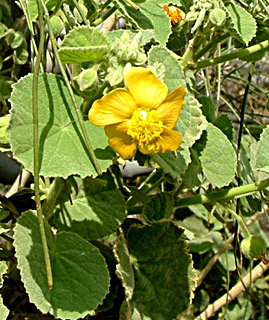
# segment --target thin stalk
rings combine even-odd
[[[197,70],[203,68],[204,68],[222,63],[229,61],[246,56],[250,55],[254,53],[269,47],[269,40],[264,40],[266,41],[260,42],[260,43],[244,49],[237,50],[229,54],[228,54],[218,57],[206,60],[199,62],[194,65],[193,69]]]
[[[235,218],[242,230],[244,234],[245,238],[247,238],[251,237],[251,235],[243,219],[233,210],[227,206],[222,206],[227,210],[228,210],[231,215]]]
[[[32,94],[32,98],[34,129],[33,135],[34,153],[34,182],[35,198],[37,214],[37,218],[39,226],[41,239],[45,262],[47,276],[48,286],[51,290],[53,286],[53,281],[52,272],[49,253],[46,236],[44,222],[42,214],[41,203],[40,199],[39,186],[39,165],[40,167],[39,158],[39,142],[38,119],[38,76],[44,48],[45,34],[44,30],[43,13],[42,6],[40,0],[37,0],[38,8],[38,15],[40,31],[40,38],[38,52],[34,68],[33,81]]]
[[[55,207],[55,203],[58,197],[64,186],[64,182],[62,178],[58,177],[56,177],[52,183],[47,194],[46,200],[44,202],[42,206],[42,210],[44,215],[47,219],[49,219],[53,213],[53,211]]]
[[[112,7],[101,17],[93,22],[92,23],[91,25],[94,27],[95,27],[102,23],[114,13],[118,8],[115,6]]]
[[[181,208],[196,204],[215,203],[220,201],[224,201],[231,200],[237,198],[246,196],[255,192],[261,191],[268,187],[269,187],[269,178],[264,180],[257,184],[254,183],[238,187],[229,188],[225,189],[221,189],[207,194],[189,197],[183,198],[175,201],[174,208]],[[138,214],[142,212],[143,206],[137,206],[129,209],[128,212],[130,214]]]
[[[221,83],[221,78],[222,72],[221,64],[218,64],[217,69],[217,89],[216,106],[216,115],[218,115],[219,106],[220,102]],[[221,47],[220,43],[218,43],[217,48],[217,53],[219,57],[221,54]]]
[[[208,52],[214,47],[218,44],[219,44],[230,36],[230,35],[228,32],[224,34],[223,35],[218,37],[214,37],[210,42],[197,53],[193,56],[193,58],[196,62],[198,60]]]
[[[213,203],[222,200],[230,200],[239,197],[245,196],[251,193],[252,193],[263,190],[269,186],[269,178],[264,180],[259,183],[254,183],[238,187],[236,187],[225,189],[221,189],[207,194],[190,197],[183,198],[176,201],[175,206],[177,208],[184,207],[195,204]]]
[[[263,2],[262,0],[258,0],[258,1],[260,5],[265,11],[267,15],[268,17],[269,15],[269,11],[267,7]]]
[[[88,150],[90,154],[91,161],[98,175],[102,175],[102,171],[99,164],[88,136],[85,126],[83,118],[83,116],[77,103],[71,86],[63,65],[59,56],[58,49],[57,50],[56,40],[53,34],[51,25],[48,12],[45,5],[44,4],[43,0],[41,0],[42,4],[43,4],[44,14],[47,24],[50,37],[54,53],[65,82],[74,106],[76,111],[79,122],[80,127]]]

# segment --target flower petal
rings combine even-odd
[[[95,101],[92,106],[89,112],[88,116],[90,121],[95,125],[100,126],[104,126],[113,124],[121,122],[128,120],[132,117],[133,111],[137,108],[136,103],[129,91],[125,89],[115,89],[110,92],[104,96],[100,99]]]
[[[139,150],[143,153],[145,154],[158,153],[164,153],[167,151],[176,151],[179,147],[182,142],[182,137],[180,133],[173,130],[168,129],[164,128],[164,130],[160,138],[156,139],[147,145],[141,146],[139,146]]]
[[[170,129],[174,128],[177,122],[179,115],[180,112],[185,103],[184,99],[186,92],[185,87],[183,86],[178,86],[180,87],[175,88],[166,98],[162,104],[161,104],[157,110],[157,111],[164,126]]]
[[[133,140],[127,133],[128,127],[127,123],[123,123],[110,125],[105,127],[105,132],[109,139],[109,144],[111,148],[115,151],[125,160],[133,158],[135,155],[137,147]]]
[[[149,70],[141,67],[129,67],[124,74],[124,78],[126,85],[130,91],[134,98],[137,103],[138,107],[144,108],[155,109],[163,102],[167,95],[168,89],[166,85],[159,79]]]

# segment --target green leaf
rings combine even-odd
[[[7,308],[3,303],[2,297],[0,295],[0,320],[6,320],[9,314],[9,310]]]
[[[267,125],[265,129],[263,131],[260,138],[259,142],[257,143],[256,152],[252,154],[252,161],[251,163],[254,170],[260,170],[269,173],[269,125]]]
[[[103,300],[108,292],[109,284],[109,275],[105,261],[98,249],[82,238],[75,234],[64,232],[54,235],[51,231],[47,223],[45,223],[47,239],[50,252],[53,280],[53,288],[49,290],[47,282],[44,257],[36,214],[32,211],[27,211],[18,219],[14,232],[14,244],[18,265],[23,283],[31,301],[41,312],[53,314],[56,318],[67,319],[74,319],[81,318],[92,312]]]
[[[138,28],[147,29],[154,29],[154,39],[162,45],[165,45],[168,40],[169,36],[171,33],[171,23],[169,18],[165,11],[163,10],[161,5],[158,0],[148,0],[143,3],[138,4],[139,10],[136,10],[132,7],[124,0],[117,0],[117,3],[126,18],[127,19]]]
[[[176,88],[177,86],[182,85],[186,86],[183,70],[172,51],[166,50],[168,49],[161,47],[156,46],[152,47],[148,54],[148,61],[149,65],[151,65],[155,67],[158,67],[158,65],[162,65],[165,69],[163,80],[166,84],[168,86],[169,92]]]
[[[78,119],[70,96],[62,77],[51,74],[41,74],[39,78],[38,94],[39,100],[38,105],[39,127],[39,150],[40,174],[44,176],[54,177],[59,176],[65,178],[73,174],[77,174],[83,177],[96,174],[93,166],[81,132]],[[11,114],[11,121],[8,131],[12,148],[16,159],[23,163],[26,169],[33,172],[33,128],[32,105],[32,89],[33,75],[30,74],[17,82],[13,87],[12,95],[10,99],[12,107]],[[114,153],[107,145],[107,138],[102,128],[92,125],[86,117],[84,121],[88,135],[90,139],[102,170],[105,170],[110,164]],[[76,96],[77,105],[80,105],[82,101],[81,97]]]
[[[2,288],[3,284],[3,276],[8,270],[8,262],[6,261],[0,261],[0,289]]]
[[[90,240],[101,238],[114,232],[118,228],[125,218],[125,201],[120,191],[116,187],[112,177],[109,177],[108,180],[102,177],[97,179],[87,178],[81,182],[79,188],[80,190],[77,195],[72,196],[72,203],[68,200],[65,202],[60,202],[55,223],[60,230],[75,232],[84,238]]]
[[[147,202],[143,208],[143,214],[147,221],[152,222],[160,220],[164,218],[168,218],[171,216],[174,206],[174,198],[172,193],[164,192],[151,196],[149,201]]]
[[[220,188],[227,185],[231,182],[234,177],[236,169],[236,156],[232,146],[225,134],[222,131],[211,124],[208,124],[207,131],[206,144],[200,158],[202,169],[208,181],[214,186]]]
[[[127,241],[135,276],[135,286],[133,296],[131,303],[132,308],[137,310],[142,319],[163,320],[172,320],[188,307],[191,293],[194,288],[194,282],[195,274],[192,268],[192,263],[185,242],[182,238],[183,230],[179,228],[170,222],[163,222],[161,223],[156,223],[150,226],[139,226],[135,225],[130,228]],[[171,301],[173,305],[171,308]]]
[[[96,62],[102,60],[104,56],[108,53],[109,49],[109,42],[105,35],[100,31],[94,28],[86,26],[83,26],[72,29],[67,35],[64,39],[60,48],[59,53],[62,63],[80,63],[85,62],[92,61]]]
[[[208,97],[204,96],[200,96],[198,99],[199,103],[203,104],[202,105],[202,107],[201,107],[203,115],[205,116],[208,122],[213,123],[215,120],[215,107],[213,101]]]
[[[125,295],[128,302],[132,298],[135,282],[133,269],[132,269],[130,257],[126,241],[123,236],[122,233],[118,238],[113,250],[113,251],[118,263],[116,266],[116,273],[119,278],[121,281],[125,291]]]
[[[178,121],[176,126],[177,130],[182,134],[183,140],[188,147],[191,147],[201,136],[203,132],[207,127],[207,121],[205,117],[202,113],[200,103],[196,100],[194,96],[188,93],[185,98],[185,105],[182,110]]]
[[[164,170],[165,173],[169,173],[172,177],[178,180],[180,179],[180,174],[184,173],[188,165],[191,161],[189,148],[185,145],[184,141],[178,150],[174,152],[169,152],[157,154],[153,154],[151,155],[152,159],[158,163],[160,167]]]
[[[225,114],[221,114],[214,122],[214,125],[218,128],[227,136],[230,141],[233,141],[233,127],[231,119]]]
[[[231,2],[230,2],[226,4],[226,10],[231,20],[231,23],[232,29],[241,41],[246,45],[251,41],[251,39],[255,37],[256,31],[257,25],[256,27],[256,22],[252,15],[240,6]]]

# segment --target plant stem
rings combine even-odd
[[[50,218],[52,214],[55,207],[55,203],[64,185],[64,181],[60,177],[56,177],[52,183],[49,190],[47,194],[47,197],[42,206],[42,210],[45,217],[48,219]]]
[[[197,70],[203,68],[204,68],[232,60],[253,54],[254,53],[269,47],[269,40],[264,40],[266,41],[260,42],[260,43],[244,49],[233,51],[235,52],[218,57],[206,60],[199,62],[194,65],[193,69]]]
[[[247,238],[251,237],[251,235],[247,228],[247,227],[243,219],[233,210],[227,206],[222,206],[227,210],[228,210],[237,221],[241,228],[244,234],[245,238]]]
[[[42,245],[43,250],[44,254],[45,264],[47,276],[48,286],[51,290],[53,286],[53,280],[50,259],[46,236],[44,222],[42,214],[40,198],[39,187],[39,143],[38,120],[38,76],[44,48],[45,35],[44,31],[43,12],[41,2],[40,0],[37,0],[38,8],[38,14],[40,30],[40,38],[38,52],[34,69],[32,95],[33,118],[34,126],[33,138],[34,150],[34,181],[35,197],[37,214],[37,218],[39,226]]]
[[[176,201],[175,206],[177,208],[184,207],[195,204],[199,204],[216,202],[222,200],[230,200],[239,197],[245,196],[251,193],[263,190],[269,186],[269,178],[268,178],[256,184],[254,183],[238,187],[236,187],[225,189],[221,189],[211,193],[207,194],[190,197],[180,199]]]
[[[74,106],[76,111],[79,122],[80,127],[87,147],[90,154],[90,159],[98,175],[102,175],[102,171],[99,164],[88,136],[85,126],[82,113],[77,103],[71,86],[63,65],[60,59],[56,43],[56,40],[53,34],[51,25],[48,12],[44,3],[43,0],[41,0],[41,1],[43,5],[44,13],[48,28],[51,41],[54,53],[65,82]]]
[[[228,32],[219,37],[215,37],[204,47],[197,53],[196,53],[193,58],[196,62],[198,60],[208,52],[215,46],[220,43],[224,40],[228,38],[231,35]]]
[[[118,8],[115,6],[112,7],[101,17],[93,22],[92,23],[91,25],[94,27],[95,27],[102,23],[114,13]]]
[[[231,200],[236,198],[243,197],[255,192],[263,190],[269,186],[269,178],[264,180],[257,184],[254,183],[238,187],[222,189],[216,191],[211,193],[196,196],[188,197],[180,199],[175,202],[175,208],[181,208],[186,207],[191,205],[209,203],[214,203],[220,201],[224,201]],[[139,214],[142,212],[143,206],[136,206],[128,209],[128,214]]]
[[[194,320],[206,320],[215,315],[218,310],[219,310],[228,303],[235,299],[244,289],[243,285],[242,285],[241,281],[235,285],[227,294],[225,294],[220,298],[213,303],[208,306],[205,311],[204,311]],[[262,261],[248,274],[243,278],[243,282],[247,288],[248,287],[257,279],[260,278],[265,271],[269,269],[269,264],[265,265]]]

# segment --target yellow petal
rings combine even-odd
[[[89,112],[88,116],[90,121],[95,125],[100,126],[104,126],[113,124],[121,122],[128,120],[132,117],[133,111],[137,108],[136,103],[129,91],[125,89],[115,89],[104,96],[100,99],[95,101],[92,106]]]
[[[173,129],[176,124],[179,116],[179,114],[185,102],[184,99],[186,92],[185,87],[183,86],[179,86],[171,92],[157,110],[158,113],[161,121],[163,122],[163,125],[169,129]]]
[[[127,131],[128,127],[126,123],[119,123],[121,124],[116,124],[110,125],[105,127],[105,132],[109,139],[109,144],[111,148],[115,151],[125,160],[133,158],[135,155],[137,147],[133,140],[127,133]]]
[[[124,75],[124,79],[127,86],[134,98],[138,106],[144,109],[144,108],[155,109],[163,102],[167,95],[168,89],[166,85],[159,79],[149,70],[141,67],[131,67],[126,70]]]
[[[157,153],[163,153],[167,151],[176,151],[179,147],[182,142],[182,137],[180,133],[173,130],[168,129],[164,128],[164,130],[160,138],[154,140],[150,143],[147,145],[139,146],[139,149],[142,153],[146,154]]]

